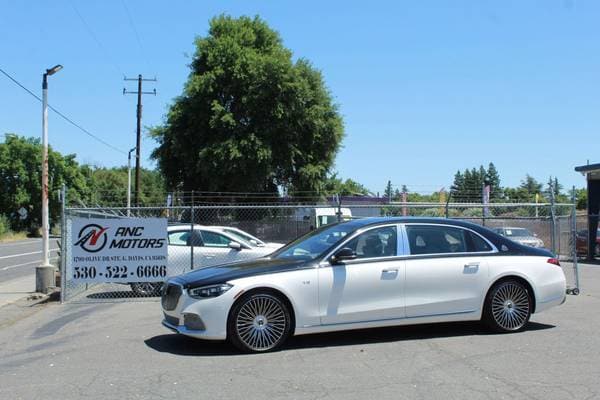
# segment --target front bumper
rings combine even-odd
[[[175,333],[181,334],[187,336],[207,340],[225,340],[227,337],[219,334],[215,335],[211,335],[211,333],[206,331],[198,330],[192,330],[187,328],[183,325],[176,325],[169,323],[166,319],[162,321],[162,325]]]
[[[218,297],[205,299],[197,299],[190,297],[185,289],[181,288],[180,294],[176,301],[169,302],[161,301],[164,315],[163,326],[177,333],[192,337],[209,340],[225,340],[227,336],[226,328],[229,309],[233,301],[233,294],[229,291]]]

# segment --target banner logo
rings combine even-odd
[[[109,227],[103,227],[99,225],[95,224],[88,224],[82,228],[79,232],[78,239],[74,245],[79,246],[84,250],[91,253],[94,253],[102,250],[105,246],[108,241],[106,231]]]

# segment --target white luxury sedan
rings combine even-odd
[[[566,288],[565,275],[556,258],[548,251],[521,245],[478,225],[447,219],[393,218],[366,218],[327,226],[311,232],[264,258],[201,269],[170,279],[163,289],[162,304],[164,315],[163,325],[180,334],[211,340],[228,340],[244,352],[262,352],[279,348],[289,336],[321,332],[397,325],[439,322],[481,320],[491,329],[498,332],[515,332],[525,328],[532,313],[537,313],[565,302]]]
[[[170,275],[178,275],[188,271],[241,260],[248,260],[265,256],[282,247],[283,243],[266,243],[244,231],[234,227],[194,225],[193,232],[190,224],[177,224],[168,227],[168,270]],[[130,284],[131,288],[137,295],[146,296],[159,295],[163,282],[140,282]]]

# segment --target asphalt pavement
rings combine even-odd
[[[582,295],[568,297],[565,305],[534,315],[527,331],[514,334],[490,334],[475,323],[443,324],[363,330],[295,337],[281,352],[242,356],[226,343],[195,340],[171,333],[159,324],[162,317],[159,302],[130,302],[95,304],[50,304],[33,307],[10,305],[0,309],[0,315],[13,316],[11,322],[0,324],[0,399],[34,399],[49,396],[62,399],[179,399],[200,398],[221,399],[256,398],[279,399],[554,399],[599,399],[600,393],[600,266],[581,266]]]
[[[0,307],[27,295],[35,290],[35,267],[41,264],[42,244],[41,239],[28,239],[24,240],[4,243],[0,243]],[[51,262],[56,262],[58,251],[58,240],[54,238],[50,240],[50,250]]]

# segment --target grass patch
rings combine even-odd
[[[16,241],[25,239],[29,238],[26,232],[14,232],[10,231],[0,235],[0,243]]]

